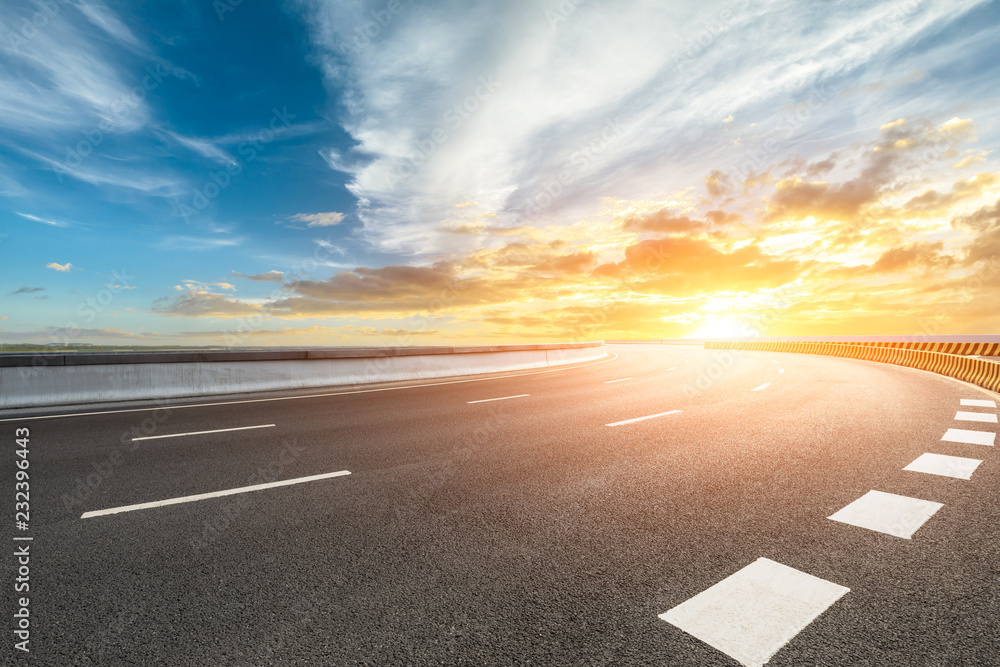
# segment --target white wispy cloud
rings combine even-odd
[[[350,174],[349,190],[359,199],[359,215],[368,241],[381,249],[414,255],[442,252],[460,240],[436,231],[461,201],[476,200],[502,224],[560,222],[600,208],[594,191],[611,198],[639,198],[662,192],[666,184],[693,185],[720,162],[737,169],[747,154],[777,134],[782,108],[810,102],[811,126],[848,133],[858,124],[852,102],[835,97],[838,89],[870,67],[875,78],[890,72],[898,79],[915,67],[897,56],[910,45],[982,3],[976,0],[883,3],[861,7],[817,7],[788,0],[767,2],[665,3],[649,0],[611,6],[603,3],[469,3],[461,8],[437,3],[407,3],[369,40],[358,40],[358,31],[384,2],[346,3],[302,0],[331,90],[343,90],[344,126],[358,144],[350,153],[320,150],[330,168]],[[791,153],[808,128],[784,134],[772,158]]]
[[[74,3],[75,7],[88,18],[90,22],[101,29],[110,36],[119,42],[137,49],[145,48],[127,26],[103,3],[92,0],[86,0]]]
[[[14,213],[24,218],[37,222],[51,226],[63,228],[70,227],[70,223],[60,220],[55,220],[46,218],[42,218],[34,215],[17,212]]]
[[[236,162],[232,155],[220,148],[212,141],[207,139],[184,136],[170,131],[165,131],[164,134],[168,136],[181,145],[209,159],[211,159],[223,164],[235,164]]]
[[[44,25],[29,33],[30,38],[10,39],[11,35],[22,36],[19,27],[26,11],[29,22],[34,10],[11,3],[0,4],[0,23],[7,27],[4,39],[0,40],[0,51],[11,66],[0,69],[0,125],[23,132],[36,132],[40,130],[78,130],[97,126],[103,121],[113,123],[121,131],[133,130],[145,124],[149,117],[148,105],[141,99],[131,100],[130,92],[136,82],[126,80],[115,63],[115,58],[99,40],[90,39],[79,25],[82,18],[75,7],[57,2],[51,4],[55,10]],[[79,5],[86,18],[121,42],[135,43],[135,36],[103,5],[89,3]]]
[[[67,262],[66,264],[59,264],[55,262],[52,262],[48,264],[47,263],[46,268],[52,269],[59,272],[69,272],[72,268],[72,264]]]
[[[199,237],[184,235],[168,236],[159,242],[158,241],[157,246],[164,249],[175,250],[183,250],[198,251],[237,246],[243,242],[242,238]]]
[[[152,171],[147,167],[141,167],[128,160],[106,158],[93,155],[77,164],[71,164],[51,158],[33,151],[21,150],[22,153],[46,165],[62,178],[71,177],[96,186],[111,186],[135,190],[152,196],[175,197],[184,193],[186,182],[181,178],[167,172]]]
[[[260,141],[262,132],[266,130],[271,140],[284,140],[316,133],[328,128],[329,124],[319,121],[304,123],[293,123],[272,127],[266,118],[262,118],[262,126],[244,131],[231,133],[211,138],[214,143],[220,145],[233,145],[245,142]]]

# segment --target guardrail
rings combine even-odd
[[[993,391],[1000,391],[1000,363],[956,354],[916,348],[894,347],[890,345],[838,342],[724,341],[706,341],[705,349],[728,349],[815,354],[846,357],[904,366],[937,373],[965,381]],[[968,343],[916,343],[915,345],[992,345]]]
[[[58,353],[0,355],[0,408],[16,408],[148,399],[159,399],[412,380],[549,367],[604,358],[608,355],[602,342],[496,346],[448,347],[344,348],[301,350],[274,350]]]
[[[844,343],[850,345],[867,345],[879,347],[886,347],[896,349],[908,349],[924,351],[930,351],[960,355],[1000,356],[1000,343],[976,342],[887,342],[882,341],[869,343],[853,342]]]

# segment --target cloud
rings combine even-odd
[[[161,248],[173,250],[199,251],[210,250],[241,245],[243,239],[238,237],[234,238],[230,237],[225,238],[219,237],[196,237],[184,235],[166,237],[156,244]]]
[[[25,286],[18,289],[10,293],[10,295],[24,294],[28,294],[40,292],[46,289],[42,287],[29,287]]]
[[[330,89],[340,90],[345,129],[356,143],[349,155],[334,151],[323,153],[331,168],[349,174],[348,190],[357,197],[363,238],[377,248],[427,259],[462,249],[469,240],[445,225],[457,202],[476,201],[482,210],[498,214],[499,227],[566,223],[598,206],[600,195],[627,199],[644,198],[694,173],[717,169],[720,177],[705,185],[715,197],[727,192],[722,174],[749,185],[737,166],[773,142],[770,158],[781,159],[818,126],[828,135],[852,132],[857,100],[838,101],[835,88],[848,78],[859,79],[889,69],[895,80],[913,73],[914,64],[886,66],[889,54],[906,53],[932,32],[958,21],[982,3],[971,1],[840,7],[821,13],[808,6],[674,4],[669,11],[651,11],[647,2],[613,8],[599,3],[578,4],[567,19],[551,26],[534,5],[472,1],[462,13],[433,3],[405,3],[389,24],[360,46],[354,43],[377,3],[337,3],[302,0],[303,13]],[[776,130],[776,111],[791,103],[804,103],[811,119]],[[948,63],[962,63],[962,44],[937,57]],[[946,123],[941,133],[957,137],[964,128]],[[873,103],[894,104],[890,87]],[[721,153],[732,157],[729,168],[712,163]],[[719,120],[732,116],[741,120],[720,130]],[[708,46],[695,40],[701,34],[712,38]],[[733,151],[734,139],[749,147]]]
[[[933,189],[927,190],[906,202],[899,213],[899,217],[922,216],[938,216],[950,210],[958,203],[981,195],[984,191],[1000,182],[1000,176],[993,173],[983,172],[970,179],[956,181],[949,192],[941,193]]]
[[[622,225],[622,229],[626,231],[642,231],[667,233],[682,232],[687,233],[705,230],[706,226],[705,222],[694,220],[685,215],[678,215],[667,209],[662,209],[645,217],[629,216]]]
[[[705,179],[706,188],[711,197],[720,197],[733,191],[734,187],[729,176],[717,169],[713,169]]]
[[[267,281],[280,283],[284,281],[284,272],[275,270],[271,270],[265,273],[251,274],[245,274],[237,272],[233,272],[231,275],[248,279],[254,281]]]
[[[149,116],[148,104],[139,98],[126,108],[132,86],[119,75],[112,44],[89,38],[90,31],[80,24],[81,14],[58,3],[44,25],[38,28],[30,39],[11,39],[21,34],[7,30],[0,47],[11,66],[0,71],[0,124],[25,134],[38,131],[93,128],[104,122],[113,124],[119,131],[132,131],[145,124]],[[114,38],[115,42],[135,46],[138,40],[103,4],[87,3],[79,6],[82,16]],[[17,3],[4,3],[0,9],[0,23],[11,26],[20,25],[23,18]]]
[[[171,131],[166,131],[162,133],[168,136],[181,145],[188,149],[193,151],[202,156],[215,161],[221,164],[229,165],[237,163],[235,159],[228,153],[220,148],[210,140],[202,138],[186,137]]]
[[[261,315],[265,312],[262,304],[243,301],[227,295],[212,292],[204,288],[204,284],[191,281],[181,289],[184,293],[174,297],[165,297],[154,300],[150,313],[175,317],[207,317],[228,318]]]
[[[602,265],[595,269],[595,275],[623,280],[629,289],[638,293],[683,296],[724,291],[753,291],[763,288],[775,288],[792,282],[804,275],[813,263],[785,259],[766,254],[756,244],[746,245],[728,252],[715,248],[709,241],[675,236],[644,240],[626,247],[624,261]]]
[[[952,156],[955,143],[967,140],[974,132],[974,125],[970,119],[953,118],[937,127],[926,121],[911,123],[901,119],[881,125],[879,139],[868,144],[861,154],[861,169],[859,175],[840,183],[805,179],[798,175],[788,176],[776,182],[774,192],[769,199],[766,221],[785,220],[799,220],[811,217],[816,219],[845,221],[864,217],[876,203],[892,192],[893,185],[898,178],[910,171],[922,171]],[[980,182],[974,180],[962,186],[956,184],[958,196],[965,196],[977,187],[980,191],[989,179]],[[916,209],[923,203],[918,198],[911,201]]]
[[[88,0],[75,3],[75,7],[85,15],[91,22],[117,41],[121,43],[140,50],[144,50],[143,46],[127,26],[102,3],[94,0]]]
[[[56,220],[38,217],[30,214],[15,212],[18,215],[27,219],[51,226],[63,228],[70,227],[70,223],[63,221]]]
[[[523,234],[533,229],[532,227],[528,227],[522,226],[509,228],[490,225],[485,225],[481,223],[465,223],[454,227],[443,227],[439,230],[451,234],[482,236],[509,236]]]
[[[334,226],[342,222],[345,217],[343,213],[337,212],[323,212],[325,213],[299,214],[291,216],[288,220],[299,223],[306,223],[307,228]]]
[[[966,262],[970,264],[981,262],[985,262],[990,265],[996,265],[1000,256],[1000,199],[993,204],[981,207],[972,213],[958,216],[951,221],[954,228],[973,230],[975,237],[968,247],[967,252]]]
[[[871,267],[871,271],[875,273],[887,273],[903,271],[913,268],[932,269],[947,269],[955,262],[952,258],[942,254],[944,243],[940,242],[924,242],[911,244],[907,246],[886,250]]]
[[[53,262],[46,265],[46,268],[52,269],[56,271],[63,272],[69,272],[72,267],[72,263],[67,263],[63,265]]]

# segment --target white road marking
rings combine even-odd
[[[974,412],[958,411],[955,416],[955,420],[966,421],[972,421],[988,423],[998,423],[997,416],[995,413],[978,413]]]
[[[752,391],[761,391],[765,389],[771,385],[773,383],[767,382],[751,390]]]
[[[928,453],[924,453],[904,468],[904,470],[919,472],[967,480],[971,480],[971,475],[982,462],[981,460]]]
[[[618,353],[611,353],[612,357],[591,362],[584,362],[579,365],[507,375],[465,379],[412,385],[351,390],[324,393],[226,401],[192,404],[163,404],[149,407],[62,414],[4,418],[0,419],[0,423],[16,421],[25,421],[111,414],[116,414],[149,411],[171,410],[264,402],[307,399],[421,388],[466,383],[479,382],[541,374],[569,371],[610,362],[619,359]],[[60,406],[47,406],[57,408]]]
[[[997,406],[995,402],[991,400],[973,399],[961,399],[960,403],[962,406],[979,407],[996,408]]]
[[[671,371],[678,369],[677,368],[679,367],[673,367],[666,370]]]
[[[851,589],[844,587],[765,558],[760,559],[658,617],[717,649],[747,667],[760,667],[800,632]]]
[[[623,378],[612,380],[604,381],[604,383],[613,383],[630,380],[633,378],[629,377],[626,377],[628,378]]]
[[[336,472],[249,486],[226,490],[138,504],[88,512],[81,515],[81,519],[152,508],[175,504],[198,501],[206,499],[297,484],[351,474],[349,470],[344,470]]]
[[[690,360],[687,359],[683,362],[686,363],[690,363]]]
[[[260,425],[211,430],[195,432],[179,433],[151,436],[147,436],[132,438],[132,442],[139,441],[187,436],[196,435],[218,433],[263,428],[275,427],[275,424],[267,424],[265,425]]]
[[[772,360],[771,359],[772,363],[778,364],[779,362],[776,360]]]
[[[783,368],[781,368],[777,371],[780,373],[784,373],[785,371],[785,369]]]
[[[996,433],[950,428],[941,439],[943,441],[991,446],[995,444]]]
[[[625,420],[606,424],[609,427],[613,427],[651,419],[663,416],[683,412],[680,410],[673,410],[669,411],[646,416],[635,418]]]
[[[941,508],[944,504],[871,490],[865,495],[829,517],[832,520],[908,539],[937,511]]]
[[[468,404],[505,400],[522,397],[526,397],[531,396],[528,394],[523,394],[519,395],[516,395],[496,398],[475,400],[476,401],[467,401]]]

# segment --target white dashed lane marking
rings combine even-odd
[[[628,378],[623,378],[605,381],[603,382],[606,383],[615,383],[623,381],[631,380],[632,378],[630,377],[626,377]]]
[[[628,424],[651,419],[673,414],[680,413],[682,410],[673,410],[669,411],[646,416],[629,419],[606,424],[605,426],[612,427]]]
[[[666,370],[671,371],[678,369],[677,368],[677,367],[673,367]]]
[[[153,436],[148,436],[132,438],[132,441],[140,441],[188,436],[219,433],[255,429],[275,427],[275,424],[267,424],[265,425],[260,425],[240,427],[192,432],[169,434]]]
[[[781,368],[777,371],[780,373],[784,373],[785,371],[785,369]]]
[[[997,433],[949,428],[941,440],[942,441],[990,446],[994,446],[996,435]]]
[[[991,400],[971,399],[961,399],[960,405],[964,406],[973,407],[977,407],[996,408],[997,406],[995,402]]]
[[[944,504],[872,490],[865,495],[829,517],[832,520],[908,539],[936,512],[941,508]]]
[[[351,474],[349,470],[340,471],[311,476],[220,491],[138,504],[88,512],[81,515],[81,519],[152,508],[175,504],[198,501],[207,499],[291,485]]]
[[[467,404],[471,404],[485,402],[505,400],[517,398],[531,396],[528,394],[521,394],[523,395],[518,395],[502,397],[487,399],[483,399],[471,401],[467,401]]]
[[[974,412],[958,411],[955,416],[955,420],[962,421],[971,421],[987,423],[998,423],[997,416],[995,413],[978,413]]]
[[[659,616],[663,620],[717,649],[747,667],[760,667],[821,614],[851,589],[844,587],[765,558],[761,558],[697,595]]]
[[[771,385],[773,383],[767,382],[751,390],[752,391],[761,391],[765,389]]]
[[[929,453],[925,453],[904,468],[904,470],[970,480],[973,473],[982,461],[975,459]]]

